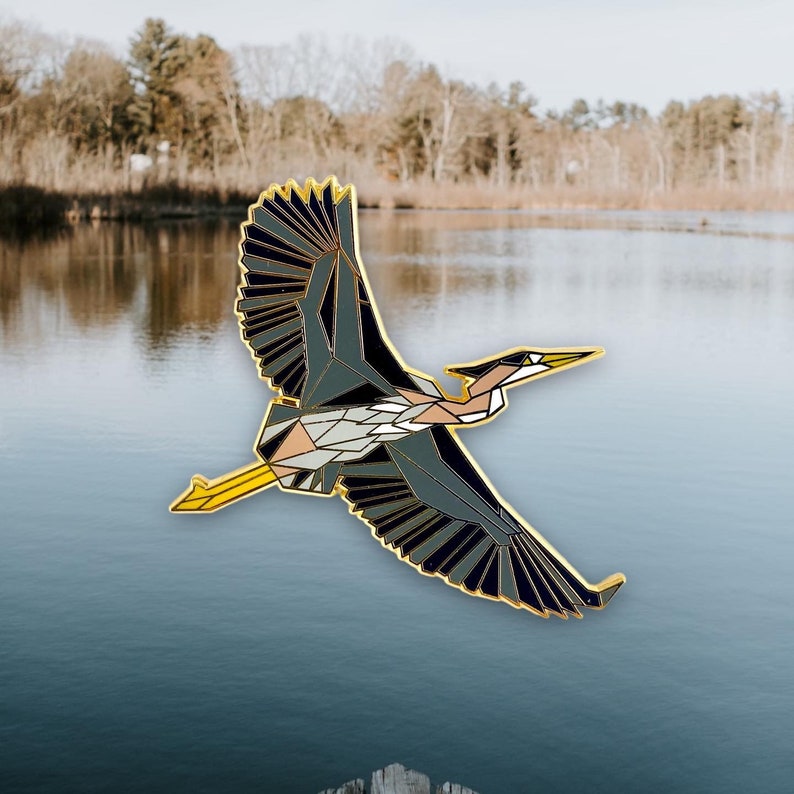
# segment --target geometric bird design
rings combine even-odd
[[[424,574],[434,576],[472,595],[499,600],[542,616],[581,617],[582,608],[603,608],[626,579],[618,573],[593,586],[501,498],[457,437],[456,428],[483,423],[507,407],[506,389],[600,357],[602,348],[545,349],[516,348],[473,363],[448,367],[445,371],[461,379],[461,395],[448,395],[434,379],[407,366],[389,341],[376,308],[358,248],[356,196],[353,186],[340,187],[335,177],[323,181],[271,186],[250,209],[240,245],[241,284],[236,305],[243,342],[248,346],[262,376],[279,395],[269,405],[254,449],[258,461],[211,482],[198,475],[170,508],[176,512],[210,512],[276,484],[284,491],[327,496],[339,494],[383,546]]]

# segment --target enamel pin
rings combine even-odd
[[[170,506],[174,512],[212,512],[276,484],[284,491],[329,496],[338,494],[350,504],[350,511],[366,523],[377,540],[422,573],[435,576],[470,594],[503,601],[543,616],[581,617],[581,608],[603,608],[626,579],[618,573],[593,586],[503,500],[457,438],[456,428],[484,423],[507,407],[506,389],[602,356],[602,348],[543,349],[515,348],[482,361],[445,368],[463,381],[460,396],[447,395],[435,380],[405,365],[384,331],[358,250],[356,195],[352,184],[342,188],[333,176],[321,184],[309,179],[303,189],[294,182],[271,186],[250,209],[240,245],[241,284],[236,309],[243,338],[267,383],[280,394],[270,402],[255,448],[256,462],[213,481],[194,475],[190,488]]]

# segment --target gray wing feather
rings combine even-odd
[[[395,388],[418,388],[387,343],[368,287],[362,263],[356,257],[355,195],[330,181],[321,186],[311,180],[303,190],[293,185],[268,191],[249,212],[249,221],[242,226],[241,256],[242,282],[236,307],[243,337],[264,376],[281,394],[300,401],[302,408],[323,404],[357,404],[396,394]]]
[[[374,535],[386,546],[423,573],[437,576],[469,593],[505,601],[542,615],[580,616],[580,607],[601,608],[615,592],[589,585],[541,536],[507,508],[491,485],[477,472],[454,435],[441,425],[383,445],[364,460],[342,467],[340,485],[352,511],[369,524]]]

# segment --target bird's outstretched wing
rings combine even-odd
[[[569,615],[580,617],[581,607],[598,608],[605,606],[625,579],[618,573],[596,585],[589,584],[557,551],[507,507],[490,483],[475,469],[453,432],[440,425],[407,437],[385,443],[363,460],[343,466],[339,489],[354,513],[364,520],[381,543],[425,574],[434,575],[471,594],[504,601],[547,617],[552,614],[565,618]]]
[[[249,210],[249,219],[242,227],[240,260],[243,276],[236,307],[243,339],[259,366],[262,376],[284,396],[299,401],[300,407],[356,405],[396,394],[395,388],[416,389],[416,384],[390,346],[381,325],[358,252],[355,192],[352,186],[341,188],[333,177],[320,184],[310,179],[303,188],[290,181],[284,187],[272,185]]]

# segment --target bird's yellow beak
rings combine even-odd
[[[559,370],[583,363],[587,360],[591,360],[603,356],[605,352],[603,348],[582,348],[551,350],[545,352],[531,353],[526,356],[525,365],[541,364],[554,370]]]

